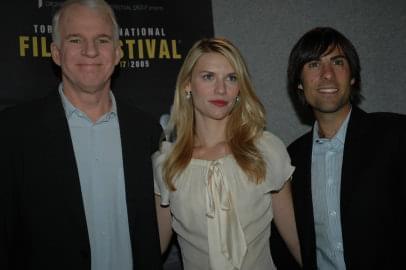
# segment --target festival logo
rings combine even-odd
[[[147,23],[144,25],[130,25],[131,21],[126,20],[126,26],[120,28],[120,46],[123,56],[119,64],[120,69],[146,69],[155,63],[163,61],[178,61],[182,59],[181,50],[182,43],[180,39],[171,35],[164,26],[156,25],[151,26]],[[37,23],[33,22],[27,29],[32,29],[27,33],[20,33],[17,38],[18,40],[18,57],[26,59],[37,59],[40,61],[44,58],[51,58],[51,52],[50,47],[52,40],[52,33],[53,29],[51,24]],[[124,13],[138,13],[147,14],[148,18],[144,21],[154,22],[165,10],[164,5],[134,4],[111,4],[114,11],[119,16]],[[55,10],[63,2],[42,0],[37,0],[38,8]],[[48,15],[51,22],[52,12],[47,11]]]

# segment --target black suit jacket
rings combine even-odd
[[[56,91],[44,99],[10,109],[0,114],[0,124],[2,128],[0,139],[0,187],[1,191],[0,234],[0,269],[90,269],[90,247],[77,167],[68,125],[59,94]],[[159,125],[149,117],[122,98],[116,96],[121,138],[127,205],[134,269],[162,269],[160,258],[160,250],[156,219],[151,162],[150,156],[157,148],[161,131]]]
[[[368,114],[354,106],[348,124],[345,142],[342,170],[340,203],[342,231],[344,250],[344,257],[347,269],[401,269],[405,267],[403,261],[406,230],[405,222],[406,214],[406,116],[390,113],[372,113]],[[302,250],[302,258],[305,269],[316,269],[316,251],[311,183],[312,131],[293,142],[288,148],[293,164],[296,168],[293,177],[292,188],[297,226]],[[280,237],[276,232],[271,242],[275,263],[282,269],[295,269],[292,265],[292,257],[288,257],[280,242]]]

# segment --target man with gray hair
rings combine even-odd
[[[150,156],[157,148],[161,131],[159,124],[146,114],[118,95],[113,95],[110,87],[112,74],[122,55],[119,44],[118,25],[111,7],[104,0],[73,0],[64,2],[53,18],[53,42],[51,46],[52,60],[61,67],[62,79],[58,89],[45,98],[9,109],[0,114],[0,120],[3,127],[0,137],[0,269],[86,269],[99,270],[162,269],[154,197],[151,162]]]

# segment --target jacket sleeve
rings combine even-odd
[[[8,112],[0,112],[0,123],[2,127],[0,134],[0,269],[15,269],[14,262],[15,247],[17,240],[14,236],[16,235],[15,231],[17,230],[16,221],[17,196],[15,191],[15,187],[17,183],[16,166],[15,160],[16,154],[14,147],[14,143],[15,137],[13,133],[15,129],[12,124]]]
[[[280,235],[273,221],[271,227],[270,247],[273,260],[275,265],[278,270],[297,270],[301,269],[299,265],[296,261],[293,256],[290,252],[284,241]]]

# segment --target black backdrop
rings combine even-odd
[[[213,37],[213,26],[211,0],[189,1],[191,0],[131,1],[108,0],[115,12],[122,31],[120,37],[124,56],[116,69],[113,79],[113,91],[125,95],[141,108],[151,113],[157,118],[162,114],[168,112],[171,104],[175,85],[176,75],[188,50],[195,41],[203,37]],[[51,32],[52,34],[51,19],[53,14],[62,1],[32,0],[16,0],[1,2],[0,21],[2,30],[1,37],[0,74],[1,81],[0,96],[0,109],[31,99],[43,96],[51,91],[55,91],[60,78],[59,67],[53,64],[50,55]]]

